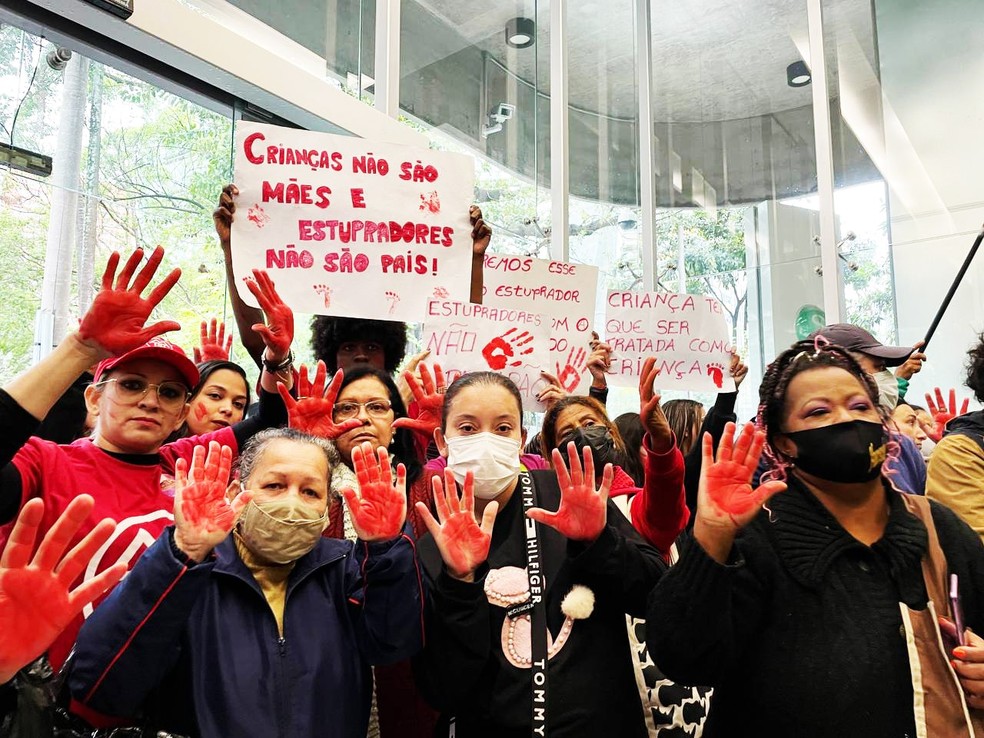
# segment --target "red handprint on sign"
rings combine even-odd
[[[533,352],[533,346],[527,346],[533,341],[533,337],[527,330],[517,334],[517,328],[510,328],[501,336],[493,338],[482,350],[482,354],[491,369],[497,371],[504,369],[507,365],[515,367],[521,365],[521,360],[517,358],[510,362],[517,354],[517,350],[519,356],[527,355]]]
[[[559,362],[556,364],[558,381],[565,391],[572,394],[580,382],[581,375],[585,367],[585,362],[587,354],[584,348],[572,347],[567,359],[566,364],[562,369]]]

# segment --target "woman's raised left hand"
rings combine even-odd
[[[569,442],[567,450],[570,467],[569,473],[558,448],[553,450],[553,463],[561,492],[560,508],[555,512],[549,512],[541,508],[533,508],[526,513],[529,518],[554,528],[567,538],[575,541],[592,542],[598,538],[607,523],[607,502],[614,475],[612,464],[605,464],[601,486],[596,489],[594,463],[590,448],[583,448],[584,467],[580,462],[574,442]]]

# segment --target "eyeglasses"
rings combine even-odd
[[[122,402],[129,404],[136,404],[143,399],[152,387],[156,391],[158,402],[162,409],[173,411],[180,409],[188,400],[191,394],[185,386],[178,382],[166,381],[158,384],[150,383],[143,379],[135,377],[131,378],[112,378],[96,383],[94,387],[101,387],[110,383],[115,383],[117,398]]]
[[[383,400],[375,400],[364,403],[346,402],[337,403],[333,406],[332,415],[335,422],[346,420],[356,417],[359,414],[360,408],[365,408],[367,414],[371,417],[384,417],[389,413],[392,407],[390,402]]]

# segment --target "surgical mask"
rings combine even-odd
[[[480,499],[491,500],[500,495],[518,476],[520,469],[520,441],[488,432],[474,434],[450,437],[446,439],[448,450],[448,467],[459,485],[463,485],[467,472],[471,471],[474,476],[474,496]]]
[[[596,425],[576,428],[564,436],[558,447],[565,464],[569,466],[568,444],[574,441],[579,459],[583,459],[583,451],[585,447],[590,448],[596,471],[600,472],[606,463],[616,463],[616,449],[613,437],[609,429],[604,425]]]
[[[899,390],[898,381],[894,374],[888,369],[884,369],[870,375],[875,382],[878,388],[879,398],[879,405],[889,413],[893,412],[897,405],[899,400]]]
[[[924,460],[929,460],[932,453],[935,448],[936,444],[932,439],[927,438],[921,443],[920,450]]]
[[[878,476],[887,455],[887,436],[882,423],[862,420],[856,420],[785,434],[796,445],[797,455],[794,461],[796,467],[818,478],[838,483],[858,483],[872,480]]]
[[[248,549],[264,561],[281,565],[295,561],[310,552],[316,545],[328,523],[327,506],[323,515],[319,515],[314,507],[301,501],[296,495],[283,495],[263,502],[250,501],[241,514],[239,525],[240,535]]]

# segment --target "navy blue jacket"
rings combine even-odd
[[[239,557],[231,537],[218,546],[211,560],[187,567],[173,548],[171,527],[144,554],[126,578],[85,623],[79,636],[68,684],[78,711],[88,717],[138,718],[155,729],[210,738],[234,736],[349,738],[366,736],[372,683],[370,665],[400,661],[414,654],[422,645],[423,590],[413,543],[407,535],[383,544],[321,539],[315,549],[297,562],[288,580],[284,617],[284,637],[280,639],[275,618],[255,579]]]

